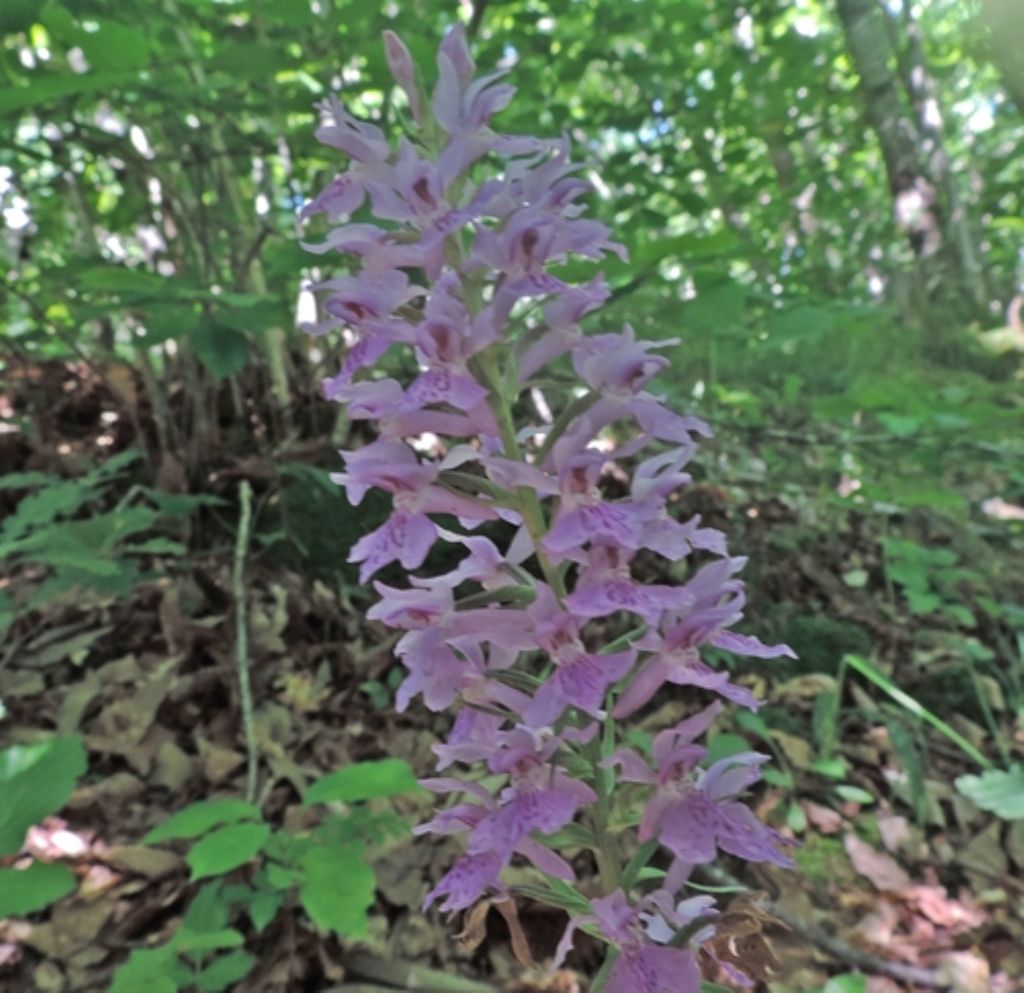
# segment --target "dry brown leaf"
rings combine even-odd
[[[987,917],[984,911],[970,903],[950,897],[944,887],[937,885],[914,885],[907,894],[912,899],[916,909],[935,925],[960,931],[973,929],[984,923]]]
[[[986,876],[998,879],[1004,876],[1008,870],[1008,859],[1001,840],[1001,822],[994,820],[987,827],[974,836],[968,844],[957,855],[956,861],[965,868],[975,870]]]
[[[789,763],[799,770],[805,771],[811,766],[815,757],[813,748],[807,739],[776,730],[772,730],[772,737],[782,750]]]
[[[159,744],[154,757],[154,768],[150,778],[151,784],[163,787],[173,792],[177,792],[188,783],[195,774],[197,761],[186,753],[172,739],[166,739]]]
[[[165,849],[142,846],[126,845],[111,847],[100,856],[107,865],[116,870],[123,872],[128,872],[143,876],[149,879],[159,879],[172,874],[183,868],[184,862],[178,855]]]
[[[35,993],[61,993],[67,988],[66,979],[63,972],[55,962],[43,961],[33,970],[34,989]]]
[[[822,834],[835,834],[840,830],[843,824],[843,817],[839,813],[832,809],[810,801],[803,801],[802,807],[809,822]]]
[[[876,819],[877,824],[882,841],[888,851],[894,853],[898,851],[910,838],[910,828],[908,820],[903,816],[888,814],[879,814]]]
[[[763,909],[759,901],[765,897],[764,893],[748,892],[736,897],[715,921],[715,933],[708,943],[712,955],[719,961],[735,966],[748,976],[759,981],[768,982],[780,974],[782,966],[763,928],[772,926],[788,929],[787,925]]]
[[[75,790],[68,802],[67,808],[73,811],[86,809],[93,806],[106,807],[113,810],[142,795],[146,788],[141,779],[130,773],[122,771],[115,773],[99,782],[81,787]]]
[[[991,993],[991,978],[989,965],[986,959],[977,953],[970,951],[947,952],[942,958],[938,966],[938,974],[950,987],[953,993]]]
[[[880,891],[901,894],[911,887],[912,882],[909,876],[891,856],[878,851],[851,832],[844,837],[844,847],[854,867]]]
[[[837,686],[836,679],[832,676],[820,673],[809,673],[786,681],[773,688],[770,698],[775,702],[810,701],[817,699],[821,694],[828,692],[834,692]]]
[[[514,901],[510,899],[496,901],[495,905],[509,929],[513,953],[519,964],[527,968],[532,968],[536,964],[533,958],[526,935],[519,920],[517,907]]]
[[[486,918],[494,901],[488,899],[480,901],[468,909],[463,916],[463,926],[461,931],[453,936],[453,940],[462,951],[470,953],[480,947],[486,937]]]

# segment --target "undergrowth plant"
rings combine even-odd
[[[67,479],[39,471],[12,473],[0,477],[0,491],[22,495],[0,526],[0,569],[18,581],[0,589],[0,636],[20,617],[84,592],[113,597],[126,595],[145,574],[143,566],[147,556],[175,556],[187,553],[184,544],[158,532],[170,520],[183,518],[200,506],[219,503],[217,497],[173,494],[140,485],[124,486],[122,477],[141,456],[137,450],[126,450],[113,456],[76,478]]]
[[[34,743],[14,745],[0,751],[0,860],[12,859],[13,864],[0,868],[0,919],[25,915],[41,910],[74,890],[78,883],[70,866],[36,859],[23,853],[27,832],[65,804],[86,767],[86,752],[79,738],[68,735]]]
[[[449,738],[435,747],[438,775],[421,782],[447,801],[417,833],[464,836],[465,850],[425,899],[475,921],[493,904],[514,921],[515,896],[528,896],[569,911],[569,923],[554,960],[563,961],[581,928],[608,946],[604,964],[590,987],[616,993],[693,993],[699,988],[701,949],[734,978],[749,964],[715,936],[714,898],[693,890],[692,872],[725,852],[746,860],[791,865],[782,836],[758,820],[740,798],[758,779],[767,756],[746,750],[710,761],[702,741],[726,702],[755,710],[756,697],[700,657],[705,646],[763,659],[792,653],[731,630],[744,614],[743,558],[731,557],[721,532],[674,517],[671,506],[706,424],[672,411],[647,387],[668,362],[630,328],[586,334],[581,323],[610,296],[603,278],[572,284],[563,266],[572,258],[624,252],[579,201],[590,187],[569,158],[569,141],[498,134],[489,123],[515,93],[498,71],[478,77],[461,27],[453,29],[439,46],[436,83],[428,94],[403,42],[385,33],[387,61],[408,105],[407,131],[394,145],[376,125],[357,119],[333,96],[324,103],[318,137],[352,162],[304,209],[304,216],[326,215],[330,233],[310,251],[354,258],[348,273],[318,281],[324,319],[307,329],[316,336],[340,330],[348,347],[342,368],[324,384],[325,396],[377,430],[373,442],[342,452],[346,468],[335,477],[356,505],[373,489],[391,495],[392,514],[351,549],[363,583],[396,561],[408,576],[403,586],[375,583],[380,598],[367,615],[401,633],[395,651],[408,672],[396,695],[399,711],[420,696],[429,710],[454,714]],[[692,712],[652,736],[627,733],[625,721],[650,703],[666,684],[691,688]],[[453,569],[432,569],[431,551],[442,544],[466,552]],[[384,373],[384,361],[397,353],[414,357],[414,373],[400,380]],[[507,873],[513,861],[533,868],[526,884]],[[685,583],[644,581],[685,567]],[[594,885],[577,877],[598,870]]]
[[[185,807],[149,832],[142,841],[151,845],[185,843],[191,882],[200,884],[169,939],[157,947],[136,949],[116,973],[109,993],[175,993],[187,990],[218,993],[250,974],[258,961],[245,947],[248,934],[261,934],[280,912],[297,909],[318,929],[351,939],[367,936],[368,912],[375,898],[376,882],[370,859],[375,852],[408,833],[408,825],[390,806],[372,803],[419,789],[407,764],[394,758],[354,763],[327,775],[308,787],[302,803],[314,817],[310,828],[272,828],[257,806],[236,797],[198,802]]]

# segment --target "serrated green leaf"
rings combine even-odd
[[[34,861],[25,869],[6,868],[0,869],[0,918],[24,916],[42,909],[76,889],[76,878],[74,872],[65,865]]]
[[[0,752],[0,855],[14,854],[20,850],[28,829],[61,808],[71,795],[76,780],[86,770],[86,752],[78,737],[65,737],[33,745],[14,746]]]
[[[186,857],[186,861],[192,871],[190,877],[192,881],[224,874],[247,863],[260,852],[270,835],[270,827],[264,824],[237,824],[221,828],[204,837],[192,847]]]
[[[375,900],[376,883],[373,871],[366,863],[357,848],[317,846],[308,850],[302,857],[301,864],[303,879],[299,889],[299,899],[313,923],[322,930],[332,930],[342,937],[359,937],[367,934],[367,912]]]
[[[259,809],[246,801],[232,798],[214,801],[200,801],[182,809],[162,824],[155,827],[143,837],[143,844],[154,844],[173,839],[186,839],[198,837],[221,825],[260,820],[261,816]]]
[[[968,775],[957,778],[955,783],[957,790],[981,809],[994,813],[1001,818],[1008,820],[1024,819],[1024,766],[1015,764],[1006,770],[990,770],[978,775]]]
[[[347,766],[325,776],[313,784],[307,791],[303,802],[307,805],[318,803],[339,802],[350,803],[374,798],[392,796],[421,789],[408,763],[398,759],[389,758],[380,760],[362,762]]]

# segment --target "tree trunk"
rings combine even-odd
[[[928,328],[936,344],[942,332],[955,333],[983,314],[987,300],[977,242],[943,150],[941,130],[933,123],[938,108],[919,46],[912,45],[913,23],[908,21],[903,30],[908,36],[902,64],[913,66],[906,84],[900,79],[899,61],[888,17],[876,0],[836,0],[848,49],[860,78],[866,121],[878,137],[893,198],[893,212],[896,225],[906,236],[917,260],[908,305],[916,325]]]
[[[1007,92],[1020,112],[1024,115],[1024,10],[1020,0],[981,0],[982,17],[989,30],[990,49],[992,60],[998,69]]]

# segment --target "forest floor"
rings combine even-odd
[[[262,808],[272,823],[296,826],[309,814],[298,799],[312,780],[349,762],[393,755],[427,775],[443,720],[415,706],[399,716],[389,704],[397,673],[387,631],[363,619],[368,597],[338,565],[340,548],[315,548],[289,524],[287,507],[319,508],[327,498],[300,475],[282,476],[279,456],[224,457],[207,467],[208,489],[226,502],[171,521],[163,535],[189,548],[187,555],[149,554],[126,591],[76,589],[15,621],[0,649],[1,746],[57,733],[81,735],[90,754],[88,772],[63,810],[29,831],[27,852],[73,866],[79,887],[42,914],[0,922],[0,991],[107,991],[113,970],[133,948],[157,944],[173,932],[194,889],[179,849],[140,843],[148,830],[191,801],[243,795],[246,767],[235,666],[233,554],[238,480],[253,479],[258,509],[245,575]],[[1003,820],[971,804],[953,786],[955,778],[979,771],[962,750],[841,658],[854,654],[983,749],[991,736],[947,644],[921,631],[955,632],[956,612],[913,613],[881,557],[882,527],[867,513],[821,518],[808,503],[763,485],[694,485],[681,509],[727,531],[734,551],[751,556],[751,616],[762,633],[790,639],[802,660],[740,667],[735,677],[767,700],[758,718],[724,729],[774,753],[777,773],[756,798],[757,811],[799,841],[796,872],[722,863],[758,894],[763,914],[749,912],[749,896],[737,897],[735,937],[765,990],[894,993],[943,988],[962,993],[1010,993],[1024,988],[1024,820]],[[583,943],[555,977],[526,969],[512,955],[504,922],[494,913],[478,946],[456,937],[457,923],[419,910],[425,891],[449,863],[455,846],[404,839],[384,849],[375,862],[379,890],[368,940],[346,946],[313,930],[297,911],[285,909],[245,943],[259,964],[235,989],[273,993],[408,989],[574,991],[585,986],[597,950]],[[137,443],[130,431],[112,431],[104,412],[117,406],[96,382],[70,393],[59,383],[37,382],[34,397],[7,395],[8,411],[47,400],[47,429],[29,445],[20,434],[0,434],[0,473],[45,471],[73,479],[105,444],[111,452]],[[563,926],[560,913],[527,903],[520,915],[536,960],[550,954]],[[1024,742],[996,688],[984,682],[988,700],[1018,762]],[[692,705],[689,696],[668,691],[651,727]],[[982,618],[969,637],[996,652],[1004,634]],[[917,524],[925,547],[945,545],[944,525],[931,518]],[[399,812],[413,822],[426,816],[428,800],[399,798]],[[334,453],[308,447],[295,462],[332,466]],[[169,494],[185,489],[165,463],[161,481]],[[117,504],[129,491],[123,479],[101,499]],[[12,511],[16,494],[0,490],[0,512]],[[11,577],[20,584],[39,581],[29,569]]]

